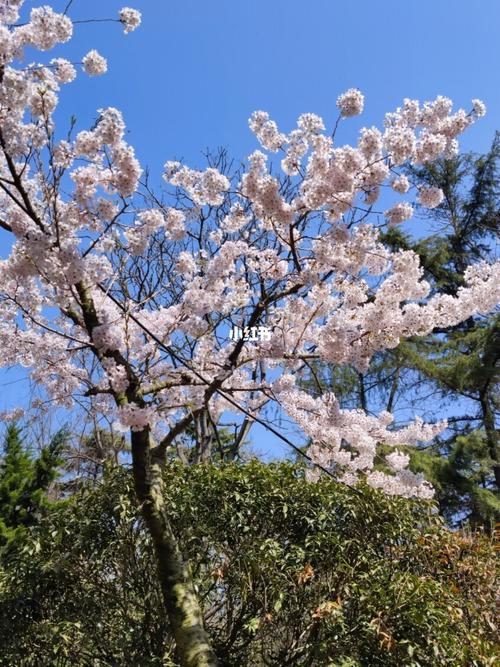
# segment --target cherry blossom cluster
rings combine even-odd
[[[125,366],[116,364],[115,360],[109,357],[105,357],[102,361],[102,366],[106,373],[110,385],[113,390],[120,394],[125,392],[129,385]]]
[[[340,110],[342,117],[349,117],[361,114],[364,108],[364,97],[361,91],[353,88],[340,95],[337,100],[337,106]]]
[[[292,176],[306,172],[301,184],[301,196],[293,202],[297,211],[302,204],[308,209],[324,209],[332,222],[337,221],[360,200],[371,206],[378,200],[381,188],[394,168],[409,162],[421,164],[445,155],[455,155],[458,145],[456,137],[485,113],[485,105],[478,100],[473,100],[472,111],[468,113],[461,109],[453,113],[451,99],[439,95],[434,101],[420,105],[419,101],[406,99],[402,107],[386,115],[384,133],[373,127],[362,129],[357,147],[335,147],[332,138],[323,134],[324,124],[322,119],[312,114],[305,114],[299,118],[297,129],[287,135],[281,132],[267,113],[260,111],[252,115],[249,125],[264,149],[274,152],[281,150],[285,153],[282,163],[283,171]],[[287,216],[292,211],[279,200],[276,180],[265,173],[265,156],[257,151],[252,157],[250,170],[246,185],[249,196],[259,194],[264,209],[277,219],[282,218],[287,225]],[[345,118],[362,113],[364,98],[360,91],[351,89],[339,97],[337,101],[341,116]],[[410,202],[401,202],[386,211],[388,224],[400,224],[412,216],[413,208]],[[442,194],[438,187],[420,190],[418,203],[428,208],[435,208],[442,200]],[[405,194],[410,188],[410,184],[405,174],[400,174],[390,182],[396,193]]]
[[[181,211],[174,208],[169,208],[164,211],[157,209],[142,210],[138,213],[133,227],[129,227],[124,233],[128,249],[131,254],[139,256],[145,251],[149,244],[152,235],[159,230],[162,229],[168,239],[175,240],[182,239],[185,235],[185,214]]]
[[[399,202],[393,206],[389,209],[385,211],[385,215],[388,221],[389,225],[399,224],[405,221],[410,219],[413,215],[413,208],[411,204],[407,202]]]
[[[124,426],[129,427],[133,431],[141,431],[147,426],[151,426],[155,418],[155,412],[153,406],[140,407],[133,404],[128,404],[118,407],[117,412],[120,423]]]
[[[83,68],[86,73],[91,76],[99,76],[105,74],[107,70],[107,61],[97,50],[93,49],[86,54],[83,59]]]
[[[193,202],[199,206],[210,205],[217,206],[223,202],[223,194],[229,187],[229,183],[228,179],[214,168],[209,168],[202,172],[191,169],[178,162],[170,161],[165,164],[164,178],[166,182],[184,189],[191,198]]]
[[[135,30],[140,26],[141,22],[141,13],[135,9],[129,7],[125,7],[120,10],[119,15],[119,19],[124,26],[125,35]]]
[[[385,213],[386,224],[404,224],[416,206],[434,208],[441,205],[444,194],[436,187],[413,189],[405,168],[457,152],[457,137],[486,112],[482,101],[472,100],[472,111],[454,110],[448,97],[424,103],[408,99],[385,119],[383,129],[364,127],[353,146],[337,144],[338,121],[363,112],[364,96],[354,88],[340,95],[328,123],[314,113],[303,113],[290,133],[282,132],[266,112],[256,111],[248,122],[260,145],[242,171],[233,176],[220,162],[199,170],[171,160],[164,163],[164,192],[151,193],[131,145],[125,141],[125,121],[116,108],[98,109],[92,129],[57,130],[54,119],[62,87],[76,79],[75,64],[57,56],[25,67],[19,62],[26,46],[44,53],[71,39],[73,22],[48,6],[32,9],[24,22],[22,0],[0,2],[0,160],[0,227],[12,237],[11,255],[0,261],[0,366],[21,364],[43,390],[46,404],[70,407],[85,400],[90,410],[136,432],[150,428],[159,442],[205,409],[215,421],[224,411],[241,409],[252,419],[270,400],[279,403],[309,441],[311,460],[350,485],[362,480],[389,493],[428,498],[433,492],[421,476],[408,471],[409,458],[398,447],[431,439],[444,427],[416,422],[398,430],[387,413],[374,418],[359,410],[342,410],[333,394],[313,398],[297,388],[300,371],[310,359],[366,370],[375,352],[397,346],[406,336],[423,335],[493,309],[500,300],[500,263],[469,266],[457,296],[431,294],[415,252],[392,252],[380,242],[376,205],[384,186],[392,199]],[[92,48],[82,60],[84,71],[93,76],[106,72],[107,60]],[[140,25],[141,13],[125,6],[117,18],[127,34]],[[251,331],[270,332],[253,340],[227,334],[242,323]],[[383,470],[374,470],[379,444],[391,447]],[[278,153],[281,173],[269,153]]]
[[[444,196],[442,190],[436,187],[430,187],[426,188],[421,188],[419,194],[419,203],[423,206],[430,209],[435,208],[440,205],[443,200]]]
[[[425,480],[422,475],[417,475],[408,470],[409,456],[402,454],[397,449],[386,457],[390,473],[373,471],[378,444],[382,442],[394,446],[403,444],[408,445],[429,440],[447,427],[445,422],[430,426],[423,423],[418,419],[407,427],[396,431],[386,429],[393,419],[392,415],[386,412],[380,414],[378,418],[366,415],[362,410],[342,410],[333,394],[326,394],[319,398],[315,398],[293,387],[278,391],[277,397],[289,414],[312,442],[307,453],[323,468],[331,470],[346,484],[355,485],[362,473],[368,484],[376,488],[382,488],[390,494],[426,498],[432,497],[433,489]],[[316,468],[310,474],[317,477],[320,472]],[[280,386],[286,385],[286,379]]]

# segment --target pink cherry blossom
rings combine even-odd
[[[0,366],[23,366],[48,404],[73,409],[78,404],[134,433],[146,433],[161,448],[175,432],[181,434],[204,409],[217,420],[226,411],[244,412],[248,420],[257,419],[270,401],[287,413],[308,442],[311,461],[350,486],[363,479],[388,493],[426,498],[433,492],[423,477],[408,470],[408,456],[398,448],[432,439],[446,424],[425,424],[417,418],[402,428],[396,429],[388,412],[375,416],[341,408],[334,393],[315,398],[299,388],[298,375],[309,358],[365,370],[376,352],[396,347],[404,337],[423,335],[493,309],[500,300],[500,264],[477,263],[467,269],[458,295],[431,293],[415,252],[392,252],[381,243],[376,205],[383,191],[389,200],[385,214],[388,224],[402,224],[413,215],[412,203],[401,199],[411,188],[404,169],[457,152],[459,136],[485,113],[484,103],[474,99],[472,111],[454,110],[450,99],[441,95],[428,103],[406,98],[396,110],[386,115],[383,128],[362,128],[354,145],[342,145],[326,121],[309,111],[287,132],[264,111],[256,111],[248,121],[259,145],[236,175],[224,168],[224,160],[195,169],[172,159],[165,162],[163,191],[152,192],[127,135],[123,113],[112,107],[98,109],[92,128],[77,126],[73,134],[54,123],[60,96],[75,78],[75,65],[62,58],[45,59],[44,53],[71,39],[73,22],[48,6],[32,9],[27,22],[18,24],[22,1],[0,2],[0,134],[2,139],[0,225],[12,238],[11,253],[0,261]],[[354,87],[336,99],[341,119],[363,113],[364,95]],[[92,76],[106,73],[107,61],[93,48],[83,59],[83,69]],[[125,6],[117,18],[127,34],[140,25],[141,13]],[[430,186],[419,191],[418,204],[431,208],[440,205],[443,192]],[[37,48],[44,63],[19,66],[25,47]],[[380,443],[394,449],[386,456],[386,472],[374,469]],[[235,327],[257,333],[236,340],[228,334]],[[21,415],[21,407],[3,419]]]
[[[86,54],[83,58],[83,67],[85,72],[91,76],[99,76],[105,74],[107,70],[107,62],[105,58],[94,49]]]

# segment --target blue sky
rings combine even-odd
[[[136,151],[155,173],[167,159],[178,157],[200,163],[203,148],[223,145],[236,157],[244,157],[256,146],[246,121],[254,109],[267,109],[285,131],[291,130],[299,113],[316,112],[332,123],[336,115],[335,100],[347,87],[359,87],[367,97],[364,116],[344,123],[340,140],[351,141],[361,125],[381,124],[384,113],[398,106],[404,97],[431,99],[440,93],[449,96],[458,104],[468,107],[472,98],[479,97],[487,103],[489,114],[464,137],[463,147],[476,150],[486,149],[496,127],[500,106],[498,71],[500,63],[500,4],[495,0],[482,0],[481,5],[463,0],[378,0],[307,0],[128,0],[143,13],[143,26],[125,37],[119,24],[90,24],[76,26],[75,40],[61,49],[77,60],[92,46],[109,58],[109,74],[99,79],[82,78],[67,89],[63,110],[76,114],[83,123],[91,122],[98,107],[115,106],[123,110]],[[74,0],[71,13],[74,18],[115,17],[124,0]],[[66,0],[60,0],[54,6],[63,7]]]
[[[486,151],[498,124],[500,101],[498,73],[500,61],[500,3],[494,0],[473,3],[462,0],[343,0],[128,0],[127,4],[143,12],[143,26],[125,37],[119,24],[97,23],[77,25],[73,41],[55,51],[77,62],[90,48],[96,48],[109,59],[109,71],[104,77],[91,79],[83,75],[64,90],[57,117],[62,128],[72,114],[76,114],[80,128],[92,124],[99,107],[114,106],[123,110],[129,130],[129,138],[144,166],[150,167],[154,181],[166,160],[183,158],[194,167],[203,164],[202,150],[224,146],[239,160],[257,147],[246,122],[254,109],[266,109],[285,132],[291,130],[299,113],[316,112],[331,126],[336,117],[335,100],[345,89],[358,86],[367,97],[364,116],[344,122],[338,135],[342,143],[354,141],[360,126],[381,124],[384,113],[397,107],[405,96],[429,100],[442,93],[468,109],[472,98],[484,99],[489,114],[466,133],[461,143],[465,150]],[[74,0],[70,14],[75,19],[116,17],[124,0]],[[0,387],[0,411],[23,397],[23,383]],[[4,257],[8,249],[6,236],[0,234],[0,253]],[[55,9],[63,10],[66,0],[52,2]],[[14,377],[1,373],[0,385]],[[37,6],[41,2],[26,2],[26,7]]]

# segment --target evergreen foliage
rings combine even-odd
[[[64,429],[55,434],[48,446],[42,447],[36,458],[23,442],[22,431],[16,424],[10,424],[6,430],[3,447],[3,455],[0,461],[0,550],[5,550],[17,539],[24,535],[27,529],[37,523],[41,516],[42,511],[47,509],[50,504],[47,493],[58,474],[58,469],[62,462],[61,454],[68,433]]]
[[[314,484],[305,481],[302,467],[283,463],[267,465],[255,461],[245,464],[186,466],[170,462],[165,471],[166,498],[177,536],[186,545],[208,630],[220,664],[224,667],[273,665],[301,667],[379,667],[493,666],[499,656],[494,618],[496,563],[493,545],[484,537],[447,530],[431,504],[391,497],[362,485],[355,491],[326,477]],[[30,535],[0,575],[0,643],[3,647],[1,665],[57,665],[61,667],[128,665],[177,665],[172,637],[161,609],[161,598],[151,542],[136,507],[130,472],[109,467],[100,483],[79,491],[69,502],[53,508]]]

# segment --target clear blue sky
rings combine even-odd
[[[109,74],[99,79],[81,79],[67,89],[67,112],[76,112],[83,123],[94,119],[96,107],[113,106],[123,109],[137,153],[154,171],[174,156],[200,162],[200,151],[207,147],[226,146],[234,157],[244,157],[256,146],[247,126],[247,118],[254,109],[266,109],[286,131],[292,128],[298,114],[311,110],[331,122],[335,116],[335,97],[349,87],[359,87],[366,95],[366,111],[361,118],[344,122],[343,135],[346,141],[352,140],[359,125],[381,124],[383,114],[399,105],[404,97],[430,99],[441,93],[468,107],[472,97],[484,98],[489,114],[468,133],[462,143],[466,149],[485,150],[496,127],[500,109],[499,79],[500,55],[500,3],[496,0],[482,0],[476,3],[459,0],[212,0],[127,0],[144,14],[142,27],[125,37],[118,24],[93,24],[76,26],[76,38],[64,50],[77,60],[93,45],[109,58]],[[125,0],[74,0],[71,12],[74,18],[115,16]],[[66,0],[58,0],[55,6],[63,7]]]
[[[78,61],[91,48],[96,48],[109,59],[109,72],[103,77],[91,79],[83,75],[64,90],[58,120],[63,123],[74,113],[82,128],[92,123],[99,107],[114,106],[123,110],[130,134],[129,138],[144,166],[149,166],[153,177],[159,177],[164,161],[181,157],[194,166],[202,164],[202,149],[225,146],[235,158],[243,158],[257,146],[246,124],[252,110],[267,109],[285,132],[291,130],[300,112],[318,112],[330,125],[336,115],[335,100],[347,87],[359,87],[366,96],[365,114],[342,125],[341,142],[353,141],[360,126],[381,124],[384,113],[397,107],[405,96],[429,100],[442,93],[468,109],[472,97],[484,99],[489,114],[466,133],[461,144],[465,150],[486,151],[499,122],[500,8],[499,0],[482,0],[476,3],[451,0],[259,0],[74,0],[70,14],[75,19],[115,17],[124,3],[138,9],[143,13],[143,25],[135,32],[125,36],[119,24],[95,23],[76,26],[75,39],[57,50],[57,54]],[[23,397],[23,382],[0,389],[0,411]],[[5,256],[8,239],[0,234],[0,253]],[[62,11],[68,0],[58,0],[50,4]],[[13,374],[0,373],[0,384],[13,378]],[[25,2],[28,8],[44,2]]]

